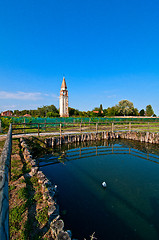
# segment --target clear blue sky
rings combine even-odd
[[[146,105],[151,104],[156,114],[159,115],[159,5],[159,0],[42,0],[0,0],[0,111],[11,109],[35,109],[40,106],[53,104],[59,108],[58,98],[63,76],[65,76],[69,94],[69,105],[80,110],[90,110],[102,104],[104,108],[117,104],[120,100],[125,99],[132,101],[139,110],[146,107]]]

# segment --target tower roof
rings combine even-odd
[[[65,78],[66,77],[63,77],[62,86],[61,84],[61,89],[67,89]]]

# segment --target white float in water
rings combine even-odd
[[[102,185],[105,189],[107,185],[106,182],[102,182]]]

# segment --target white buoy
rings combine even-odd
[[[107,185],[106,182],[102,182],[102,185],[105,189]]]

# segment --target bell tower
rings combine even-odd
[[[63,76],[63,79],[60,92],[60,117],[69,117],[68,106],[68,92],[65,79]]]

